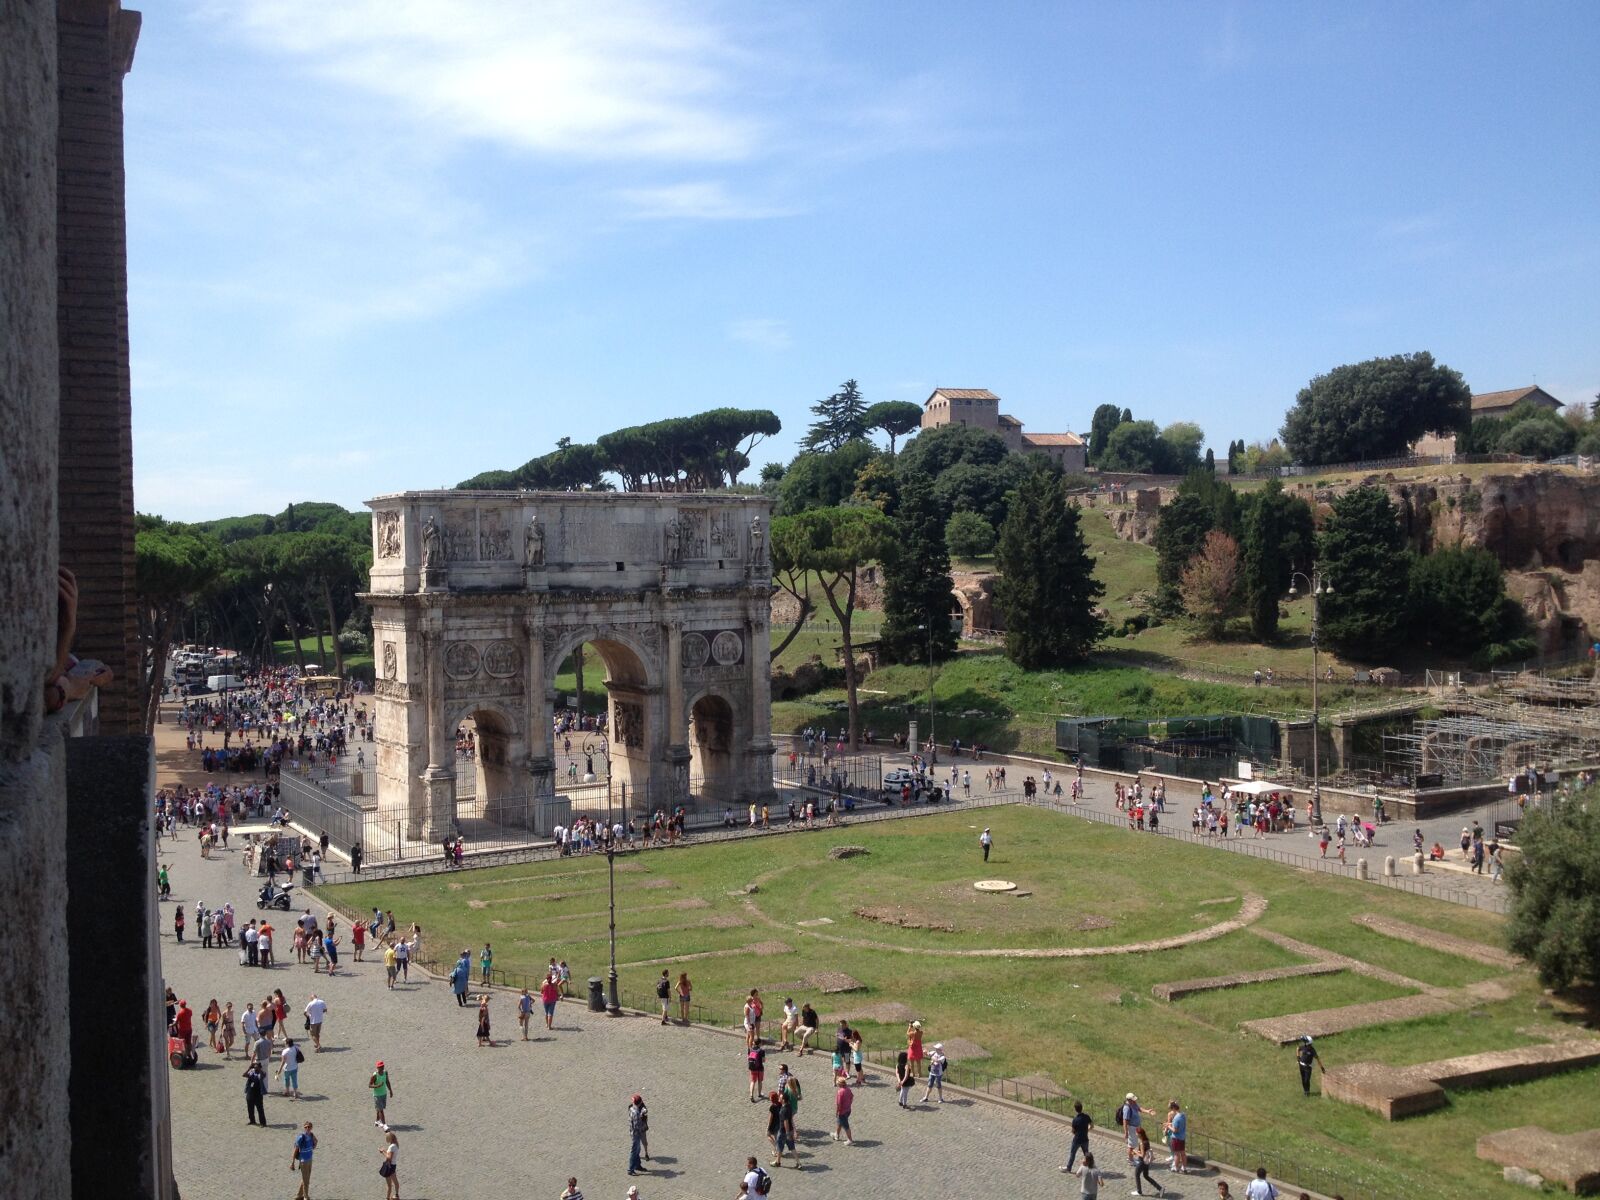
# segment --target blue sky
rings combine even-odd
[[[136,495],[139,509],[191,520],[445,484],[629,424],[721,405],[773,408],[786,427],[755,459],[788,458],[816,400],[855,376],[869,400],[922,400],[934,386],[991,387],[1032,431],[1084,430],[1095,405],[1112,400],[1156,421],[1197,420],[1213,445],[1273,436],[1296,390],[1319,371],[1375,355],[1429,349],[1481,392],[1537,382],[1568,403],[1600,392],[1600,130],[1594,90],[1600,11],[1594,3],[1301,4],[569,3],[254,0],[149,5],[126,97]]]

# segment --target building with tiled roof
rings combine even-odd
[[[994,433],[1002,439],[1012,453],[1043,453],[1058,463],[1067,471],[1077,473],[1086,469],[1086,446],[1083,439],[1074,433],[1026,434],[1021,421],[1013,416],[999,412],[1000,398],[988,389],[964,388],[936,388],[925,401],[921,425],[925,430],[951,424],[971,425]]]
[[[1471,399],[1472,418],[1505,416],[1518,404],[1526,401],[1552,411],[1559,411],[1563,406],[1561,402],[1536,385],[1488,393],[1474,394]]]

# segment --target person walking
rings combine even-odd
[[[1089,1154],[1089,1134],[1094,1126],[1093,1119],[1085,1112],[1081,1101],[1074,1101],[1074,1113],[1070,1121],[1071,1139],[1067,1163],[1059,1169],[1065,1173],[1073,1173],[1075,1160],[1081,1151],[1087,1158]]]
[[[266,1127],[264,1100],[267,1088],[266,1077],[259,1064],[253,1059],[249,1059],[243,1075],[248,1124]]]
[[[1326,1072],[1311,1035],[1304,1035],[1297,1046],[1296,1056],[1303,1092],[1308,1097],[1311,1093],[1311,1080],[1313,1063]]]
[[[354,962],[362,962],[367,933],[367,927],[365,923],[360,921],[355,921],[350,928]]]
[[[385,1182],[385,1200],[399,1200],[398,1159],[398,1136],[392,1131],[385,1129],[383,1143],[380,1149],[380,1160],[379,1173]]]
[[[1164,1190],[1156,1182],[1150,1174],[1151,1145],[1147,1134],[1141,1127],[1137,1133],[1137,1140],[1132,1161],[1134,1168],[1134,1194],[1143,1195],[1141,1179],[1149,1181],[1157,1195],[1164,1195]]]
[[[184,934],[186,926],[186,921],[183,906],[179,905],[175,910],[174,919],[174,930],[176,941],[181,944],[184,940]]]
[[[492,947],[490,943],[486,942],[479,956],[480,968],[480,982],[486,987],[491,985],[493,957]]]
[[[560,992],[555,975],[547,975],[540,988],[540,995],[547,1030],[553,1030],[553,1018],[559,998]]]
[[[985,863],[989,861],[993,840],[992,834],[990,828],[986,827],[982,832],[980,836],[980,844],[982,848],[982,856]]]
[[[338,944],[339,940],[335,933],[331,919],[327,928],[322,935],[322,942],[323,952],[328,964],[327,972],[330,977],[336,972],[338,965]]]
[[[560,1195],[560,1200],[583,1200],[583,1194],[578,1186],[578,1181],[576,1177],[569,1177],[567,1181],[567,1186]]]
[[[221,1050],[226,1060],[231,1058],[231,1050],[236,1038],[235,1016],[233,1004],[230,1000],[224,1006],[220,1019],[220,1038]]]
[[[854,1093],[848,1077],[841,1075],[838,1079],[835,1099],[836,1129],[832,1136],[835,1141],[843,1140],[847,1145],[854,1145],[850,1122],[854,1099]]]
[[[661,1015],[660,1024],[665,1025],[669,1024],[669,1016],[672,987],[669,970],[663,969],[656,985],[656,995],[658,999]]]
[[[307,1121],[294,1141],[290,1166],[292,1170],[298,1169],[300,1176],[300,1185],[294,1200],[310,1200],[310,1181],[312,1173],[313,1157],[317,1144],[312,1122]]]
[[[770,1164],[774,1167],[781,1167],[785,1139],[783,1129],[783,1100],[780,1092],[775,1090],[767,1094],[769,1112],[766,1133],[769,1143],[773,1146],[774,1156]]]
[[[1080,1186],[1079,1196],[1085,1200],[1093,1200],[1098,1197],[1102,1178],[1101,1173],[1096,1166],[1093,1154],[1086,1152],[1083,1163],[1076,1171]]]
[[[747,1067],[749,1075],[749,1094],[751,1103],[759,1103],[764,1079],[765,1049],[758,1045],[750,1048],[747,1054]]]
[[[416,942],[402,939],[391,946],[400,980],[409,983],[409,962],[416,950]]]
[[[517,1019],[522,1035],[522,1040],[529,1040],[529,1028],[533,1007],[533,1000],[529,991],[525,986],[522,990],[517,1002]]]
[[[306,1005],[304,1011],[307,1029],[314,1045],[314,1052],[320,1053],[322,1049],[320,1042],[323,1023],[328,1010],[327,1004],[314,992]]]
[[[368,1086],[373,1095],[375,1115],[375,1126],[387,1132],[386,1111],[388,1102],[395,1095],[391,1077],[383,1060],[378,1060],[370,1077]]]
[[[632,1176],[645,1170],[641,1162],[641,1154],[647,1134],[648,1118],[648,1111],[641,1094],[636,1093],[632,1096],[628,1114],[630,1141],[630,1149],[627,1173]]]
[[[395,989],[398,972],[398,956],[395,946],[386,946],[383,951],[383,957],[385,968],[387,989]]]
[[[471,975],[470,966],[470,956],[468,950],[463,950],[451,972],[451,985],[458,1007],[466,1007],[466,997]]]

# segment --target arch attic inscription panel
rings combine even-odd
[[[450,834],[456,811],[455,731],[469,717],[479,730],[478,797],[486,811],[537,826],[542,799],[555,797],[557,781],[552,751],[553,679],[565,658],[579,645],[592,643],[605,667],[613,779],[628,786],[631,809],[758,801],[772,794],[768,617],[771,586],[766,532],[771,506],[767,498],[689,494],[430,491],[400,493],[371,499],[374,556],[369,593],[377,658],[375,693],[378,806],[384,818],[403,818],[408,836],[434,840]]]

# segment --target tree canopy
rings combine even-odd
[[[774,521],[772,535],[774,559],[802,571],[813,572],[840,626],[849,720],[849,742],[852,749],[858,744],[859,730],[858,680],[853,645],[853,617],[858,603],[860,572],[868,564],[882,560],[894,542],[894,523],[878,509],[862,506],[839,506],[811,509]]]
[[[913,402],[901,401],[883,401],[869,407],[864,416],[864,423],[867,429],[881,431],[889,438],[889,456],[894,457],[898,438],[915,431],[920,427],[923,414],[922,406]]]
[[[881,651],[890,661],[903,663],[925,661],[929,654],[941,661],[955,654],[957,639],[949,619],[955,604],[943,515],[928,480],[915,476],[901,488],[893,520],[893,537],[884,560],[884,620],[879,637]]]
[[[1088,462],[1098,465],[1111,433],[1123,420],[1123,410],[1115,404],[1102,404],[1096,407],[1092,416],[1089,444],[1087,450]]]
[[[1338,367],[1314,378],[1298,394],[1294,405],[1287,414],[1281,432],[1284,444],[1297,461],[1311,465],[1401,456],[1423,434],[1451,434],[1466,428],[1470,413],[1471,391],[1460,373],[1434,361],[1428,352],[1378,358]]]
[[[833,451],[800,454],[789,464],[777,486],[781,512],[795,514],[814,508],[829,508],[844,504],[854,496],[860,474],[879,452],[866,440],[848,443]]]
[[[1410,631],[1410,559],[1394,505],[1381,487],[1361,486],[1336,499],[1319,538],[1318,566],[1334,590],[1322,600],[1322,631],[1329,645],[1341,655],[1372,662],[1401,648]]]
[[[1600,984],[1600,791],[1590,787],[1587,792],[1528,811],[1518,831],[1518,854],[1511,856],[1506,878],[1513,898],[1509,924],[1509,948],[1534,964],[1543,985],[1560,990],[1578,984]]]
[[[141,669],[137,685],[146,733],[154,728],[168,652],[187,606],[222,577],[225,561],[221,542],[209,532],[178,524],[169,524],[144,518],[135,531],[135,582],[141,650]]]
[[[1510,658],[1530,655],[1535,650],[1532,640],[1524,637],[1526,620],[1522,607],[1506,594],[1503,568],[1492,552],[1476,547],[1457,546],[1441,548],[1414,561],[1409,579],[1416,639],[1446,654],[1474,657],[1486,666]]]
[[[818,418],[808,429],[801,446],[807,451],[834,451],[852,442],[864,440],[869,428],[866,417],[868,409],[855,379],[849,379],[842,384],[839,390],[812,406],[811,411]]]
[[[1094,577],[1095,558],[1089,553],[1080,524],[1079,509],[1068,503],[1059,475],[1034,462],[1031,474],[1018,489],[999,535],[997,598],[1006,621],[1006,654],[1021,667],[1028,670],[1071,665],[1086,658],[1107,631],[1097,605],[1105,587]]]

